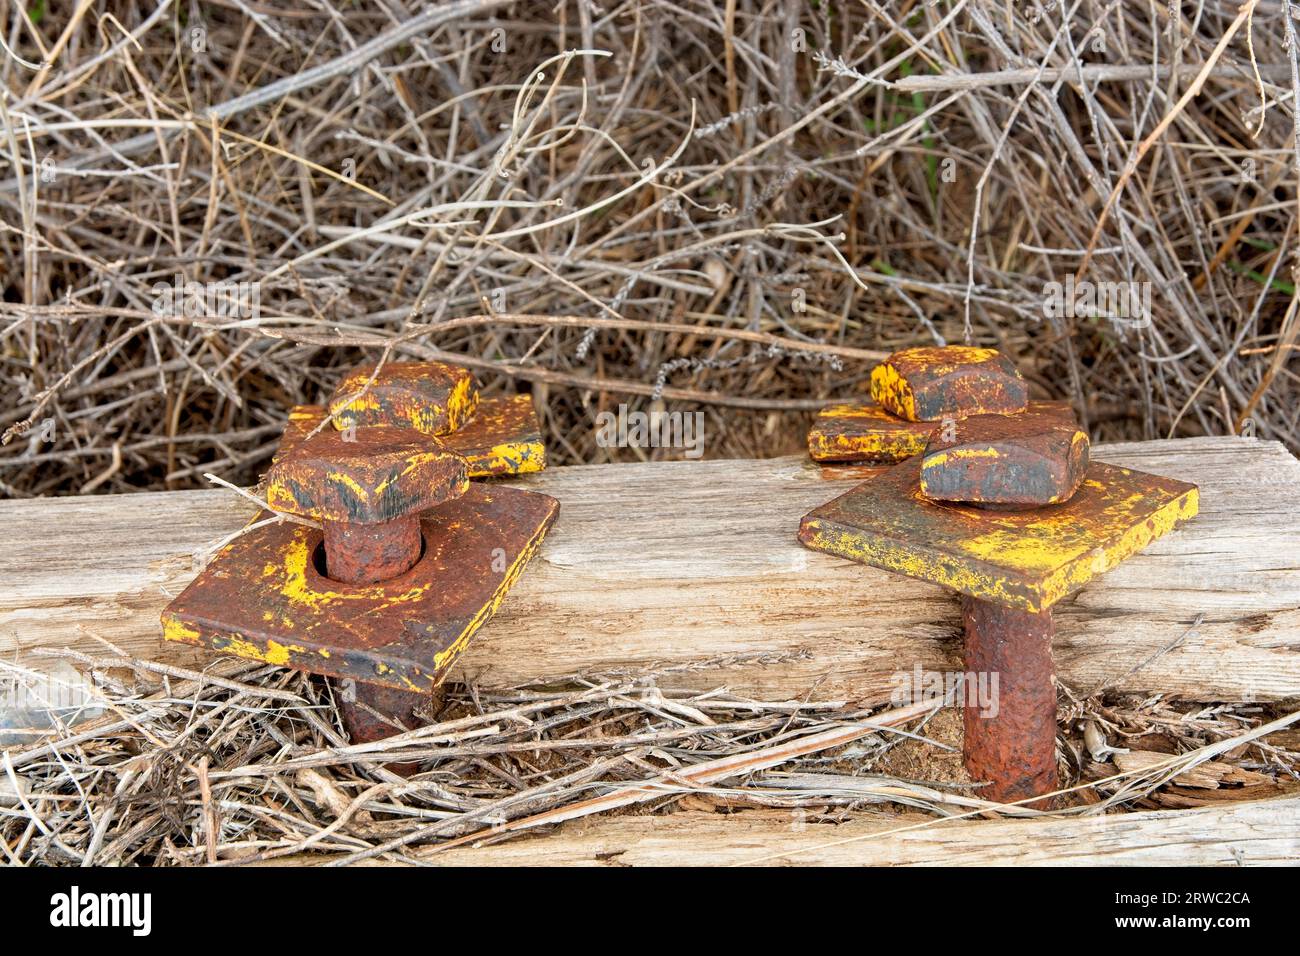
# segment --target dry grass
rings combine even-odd
[[[749,807],[788,809],[793,824],[838,819],[873,807],[913,808],[940,820],[994,814],[1033,817],[1045,812],[984,802],[955,765],[951,713],[916,704],[908,722],[895,711],[854,711],[842,701],[756,702],[719,689],[708,693],[673,691],[671,671],[580,677],[543,686],[494,691],[456,684],[433,724],[375,744],[347,745],[324,683],[275,667],[224,658],[202,674],[127,658],[110,650],[95,658],[59,651],[94,672],[105,716],[0,752],[0,849],[12,864],[244,864],[312,853],[313,862],[342,863],[374,858],[417,863],[450,846],[505,838],[597,812],[665,813],[680,809],[733,811]],[[1300,711],[1278,717],[1261,706],[1171,705],[1161,699],[1096,698],[1067,704],[1067,722],[1094,720],[1113,746],[1146,750],[1152,756],[1140,769],[1123,771],[1090,757],[1080,734],[1067,734],[1060,749],[1065,788],[1056,816],[1209,803],[1293,792],[1300,777],[1300,743],[1286,727],[1300,720]],[[406,780],[383,769],[386,761],[417,761],[418,774]],[[1180,786],[1198,766],[1216,788]],[[929,768],[900,778],[900,766]]]
[[[621,402],[707,409],[708,456],[759,456],[799,450],[811,407],[858,393],[877,353],[936,339],[993,343],[1014,355],[1039,396],[1071,398],[1096,440],[1253,430],[1299,448],[1293,267],[1296,233],[1292,23],[1277,2],[1184,4],[1172,22],[1168,5],[1083,1],[1062,6],[961,1],[789,5],[650,0],[546,6],[467,0],[437,6],[388,1],[347,7],[317,0],[278,12],[244,2],[42,4],[38,23],[9,0],[0,5],[0,72],[7,92],[0,113],[0,336],[3,342],[0,481],[14,495],[198,486],[207,470],[246,485],[266,466],[288,403],[320,399],[343,367],[367,358],[443,356],[474,365],[489,390],[533,389],[555,463],[677,452],[596,447],[594,415]],[[1082,280],[1150,282],[1152,323],[1143,329],[1088,316],[1044,319],[1044,284],[1077,273]],[[154,285],[183,281],[256,283],[261,305],[255,318],[156,313]]]

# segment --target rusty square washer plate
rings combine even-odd
[[[475,632],[491,618],[541,543],[558,514],[559,502],[549,496],[505,487],[472,484],[463,496],[439,506],[421,519],[426,550],[407,573],[374,585],[350,586],[325,578],[321,531],[297,524],[281,523],[253,529],[220,551],[199,575],[162,613],[164,638],[300,670],[418,692],[436,688]]]
[[[531,394],[519,394],[510,396],[480,399],[474,416],[457,431],[435,437],[443,447],[466,458],[470,478],[476,478],[525,474],[544,470],[547,455]],[[318,405],[301,405],[291,409],[276,457],[312,432],[326,417],[325,407]],[[426,440],[426,436],[412,430],[412,441]]]
[[[1040,612],[1196,514],[1199,496],[1195,485],[1093,461],[1079,490],[1068,502],[1022,511],[990,511],[973,506],[928,500],[919,493],[920,458],[913,458],[892,467],[804,516],[798,539],[809,548],[942,585],[983,600],[1031,612]]]
[[[808,434],[809,454],[815,460],[825,462],[896,462],[925,451],[931,435],[942,425],[942,421],[911,422],[894,415],[874,402],[855,404],[836,404],[820,410]],[[1031,401],[1027,410],[1057,417],[1063,422],[1074,423],[1075,417],[1069,402],[1060,401]]]

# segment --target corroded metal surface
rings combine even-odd
[[[993,692],[988,695],[994,706],[967,698],[963,711],[965,768],[974,780],[986,783],[976,791],[976,796],[998,802],[1013,802],[1057,790],[1056,737],[1056,696],[1051,649],[1053,623],[1051,610],[1038,613],[1016,610],[965,596],[961,598],[965,637],[965,674]],[[1030,806],[1046,809],[1040,801]]]
[[[385,739],[395,734],[415,729],[425,723],[441,695],[441,688],[427,693],[416,693],[373,684],[345,680],[334,682],[335,698],[352,743],[365,743]]]
[[[1068,502],[1026,511],[990,511],[966,505],[929,501],[919,489],[920,459],[915,457],[890,468],[804,516],[798,537],[805,546],[950,587],[967,594],[1031,612],[1043,610],[1196,514],[1199,492],[1194,485],[1093,461],[1078,492]]]
[[[464,368],[440,362],[397,362],[384,365],[373,383],[365,387],[374,371],[374,366],[362,366],[348,373],[335,389],[328,404],[338,428],[386,425],[413,429],[426,435],[441,435],[457,430],[474,414],[478,401],[478,391],[472,375]]]
[[[407,572],[418,560],[424,548],[419,515],[409,516],[377,524],[363,524],[329,521],[322,522],[323,539],[327,577],[345,584],[360,585],[377,583]]]
[[[334,681],[335,699],[349,740],[354,744],[377,742],[402,732],[423,726],[440,704],[442,689],[437,689],[429,693],[414,693],[376,685],[349,681]],[[410,776],[419,770],[419,765],[412,762],[383,764],[386,769],[402,776]]]
[[[819,412],[808,435],[809,454],[814,460],[840,462],[856,461],[887,462],[899,461],[923,451],[936,423],[906,421],[886,411],[877,403],[864,404],[839,404],[826,407]]]
[[[267,476],[266,499],[271,508],[320,520],[374,524],[412,515],[463,494],[469,483],[464,460],[431,440],[413,445],[399,428],[358,429],[352,441],[348,434],[327,429],[294,446],[275,461]]]
[[[1025,507],[1034,507],[1068,501],[1083,480],[1089,464],[1089,438],[1076,424],[1029,410],[1015,415],[975,415],[935,430],[921,462],[920,490],[926,497],[937,500]]]
[[[443,438],[446,447],[462,455],[470,464],[472,478],[524,474],[543,470],[546,465],[546,452],[532,396],[527,393],[480,400],[476,414],[457,431]]]
[[[1041,797],[1056,789],[1055,692],[1051,654],[1052,604],[1197,513],[1200,493],[1194,485],[1096,462],[1087,464],[1087,436],[1056,416],[1025,412],[1013,415],[981,415],[947,423],[932,441],[930,452],[898,463],[803,517],[798,538],[811,548],[953,588],[962,595],[966,677],[993,694],[968,695],[964,704],[964,765],[975,780],[987,783],[979,795],[1002,803]],[[982,499],[978,505],[934,500],[926,495],[946,494]],[[1025,509],[1027,501],[1061,500]]]
[[[440,363],[388,364],[359,400],[353,397],[369,379],[370,369],[358,369],[342,381],[332,400],[337,429],[329,427],[324,406],[294,407],[267,478],[267,499],[272,508],[319,519],[321,531],[287,525],[253,529],[225,548],[163,613],[164,637],[236,655],[329,676],[336,680],[342,719],[354,743],[377,740],[424,722],[421,711],[473,634],[489,620],[555,520],[559,503],[547,496],[505,488],[470,488],[468,478],[539,471],[545,466],[545,451],[530,395],[481,402],[468,371]],[[417,769],[413,764],[389,764],[388,769],[407,775]]]
[[[165,638],[282,666],[422,693],[437,687],[472,636],[493,615],[554,522],[560,503],[548,496],[502,487],[472,484],[464,495],[422,516],[423,554],[410,570],[389,580],[365,586],[344,585],[325,576],[322,532],[286,522],[253,529],[224,548],[162,614]]]
[[[543,470],[546,464],[546,454],[538,419],[531,395],[520,394],[505,397],[480,399],[475,414],[456,431],[438,436],[437,440],[445,450],[461,455],[467,461],[469,478],[477,478],[524,474]],[[326,417],[325,407],[317,405],[295,406],[290,412],[275,461],[320,425]],[[361,436],[370,429],[357,429],[357,435]]]
[[[912,348],[897,352],[872,370],[871,383],[872,397],[887,411],[909,421],[935,421],[947,416],[965,416],[987,413],[1007,414],[1023,410],[1028,402],[1027,386],[1013,363],[994,349],[958,346]]]
[[[814,460],[829,462],[897,462],[925,451],[929,440],[944,424],[942,419],[937,422],[911,422],[892,414],[874,402],[855,404],[839,404],[826,407],[819,412],[808,435],[809,454]],[[1069,403],[1060,401],[1031,401],[1023,414],[1035,413],[1065,423],[1074,424],[1075,416]]]

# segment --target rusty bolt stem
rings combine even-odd
[[[378,742],[403,731],[393,724],[399,724],[409,730],[417,728],[426,722],[426,714],[438,709],[445,693],[441,687],[428,694],[414,693],[371,684],[333,681],[336,697],[344,726],[352,743],[356,744]],[[386,769],[403,777],[409,777],[418,770],[418,763],[406,762],[385,764]]]
[[[350,585],[376,584],[405,573],[419,560],[423,551],[423,539],[419,515],[413,515],[378,524],[367,525],[338,521],[323,521],[326,573],[331,579]],[[412,730],[426,721],[421,712],[432,711],[443,694],[440,689],[430,694],[409,692],[367,683],[332,681],[343,724],[350,741],[357,744],[376,742],[402,732],[394,723]],[[404,778],[418,772],[418,763],[385,763],[386,769]]]
[[[322,521],[327,575],[332,579],[349,585],[367,585],[381,582],[405,573],[419,560],[424,549],[419,516],[407,516],[387,522],[369,525],[336,521]]]
[[[323,521],[326,573],[331,579],[350,585],[376,584],[403,574],[419,560],[424,548],[420,520],[417,514],[374,525],[335,521]],[[411,730],[425,723],[420,711],[431,711],[442,694],[440,689],[430,694],[409,692],[367,683],[333,681],[344,728],[353,744],[376,742],[402,732],[394,723]],[[418,763],[386,763],[386,770],[408,778],[418,771]]]
[[[967,695],[963,713],[964,735],[964,765],[974,780],[987,783],[976,794],[994,802],[1011,803],[1045,795],[1057,789],[1056,741],[1056,702],[1051,645],[1054,629],[1051,609],[1035,613],[1011,608],[963,595],[961,601],[965,635],[965,665],[968,678],[988,679],[987,687],[994,690],[993,674],[998,680],[991,700],[997,710]],[[1035,809],[1049,809],[1050,799],[1028,804]]]

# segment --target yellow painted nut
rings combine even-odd
[[[958,417],[934,422],[911,422],[889,413],[873,401],[856,404],[839,404],[826,407],[819,412],[808,434],[808,445],[811,458],[820,462],[896,462],[924,452],[933,435],[944,427],[945,421],[957,422]],[[1031,401],[1020,415],[1037,416],[1073,425],[1076,420],[1069,403],[1060,401]]]
[[[1069,501],[1085,477],[1089,463],[1089,438],[1076,422],[1028,410],[1017,415],[977,415],[953,421],[950,427],[938,426],[921,461],[920,492],[931,499],[1006,507],[1037,507]]]
[[[1028,400],[1026,384],[1012,362],[994,349],[961,346],[911,348],[897,352],[872,370],[871,391],[876,401],[887,411],[909,421],[935,421],[946,416],[962,417],[985,413],[1010,414],[1024,410]]]
[[[455,432],[430,439],[438,442],[447,450],[466,458],[470,479],[524,474],[544,470],[546,462],[546,451],[532,397],[526,393],[506,396],[481,398],[474,416]],[[325,407],[317,405],[304,405],[291,408],[275,461],[317,429],[326,417]],[[410,441],[422,440],[423,436],[404,430]],[[358,437],[371,429],[358,429]]]
[[[370,385],[366,386],[374,372],[374,366],[359,367],[346,375],[332,394],[329,404],[336,428],[345,430],[353,426],[389,426],[412,429],[424,435],[443,435],[456,431],[472,418],[477,408],[479,397],[476,383],[468,370],[442,362],[398,362],[385,364]]]
[[[896,462],[923,452],[931,434],[937,426],[931,422],[910,422],[888,412],[875,403],[831,405],[821,410],[808,434],[809,453],[814,460],[829,462],[869,461],[874,462]]]
[[[349,433],[326,430],[294,446],[275,461],[267,476],[267,503],[274,509],[324,521],[369,525],[414,515],[464,494],[468,486],[466,461],[434,440],[412,445],[406,430],[389,427],[360,428],[350,441]]]

